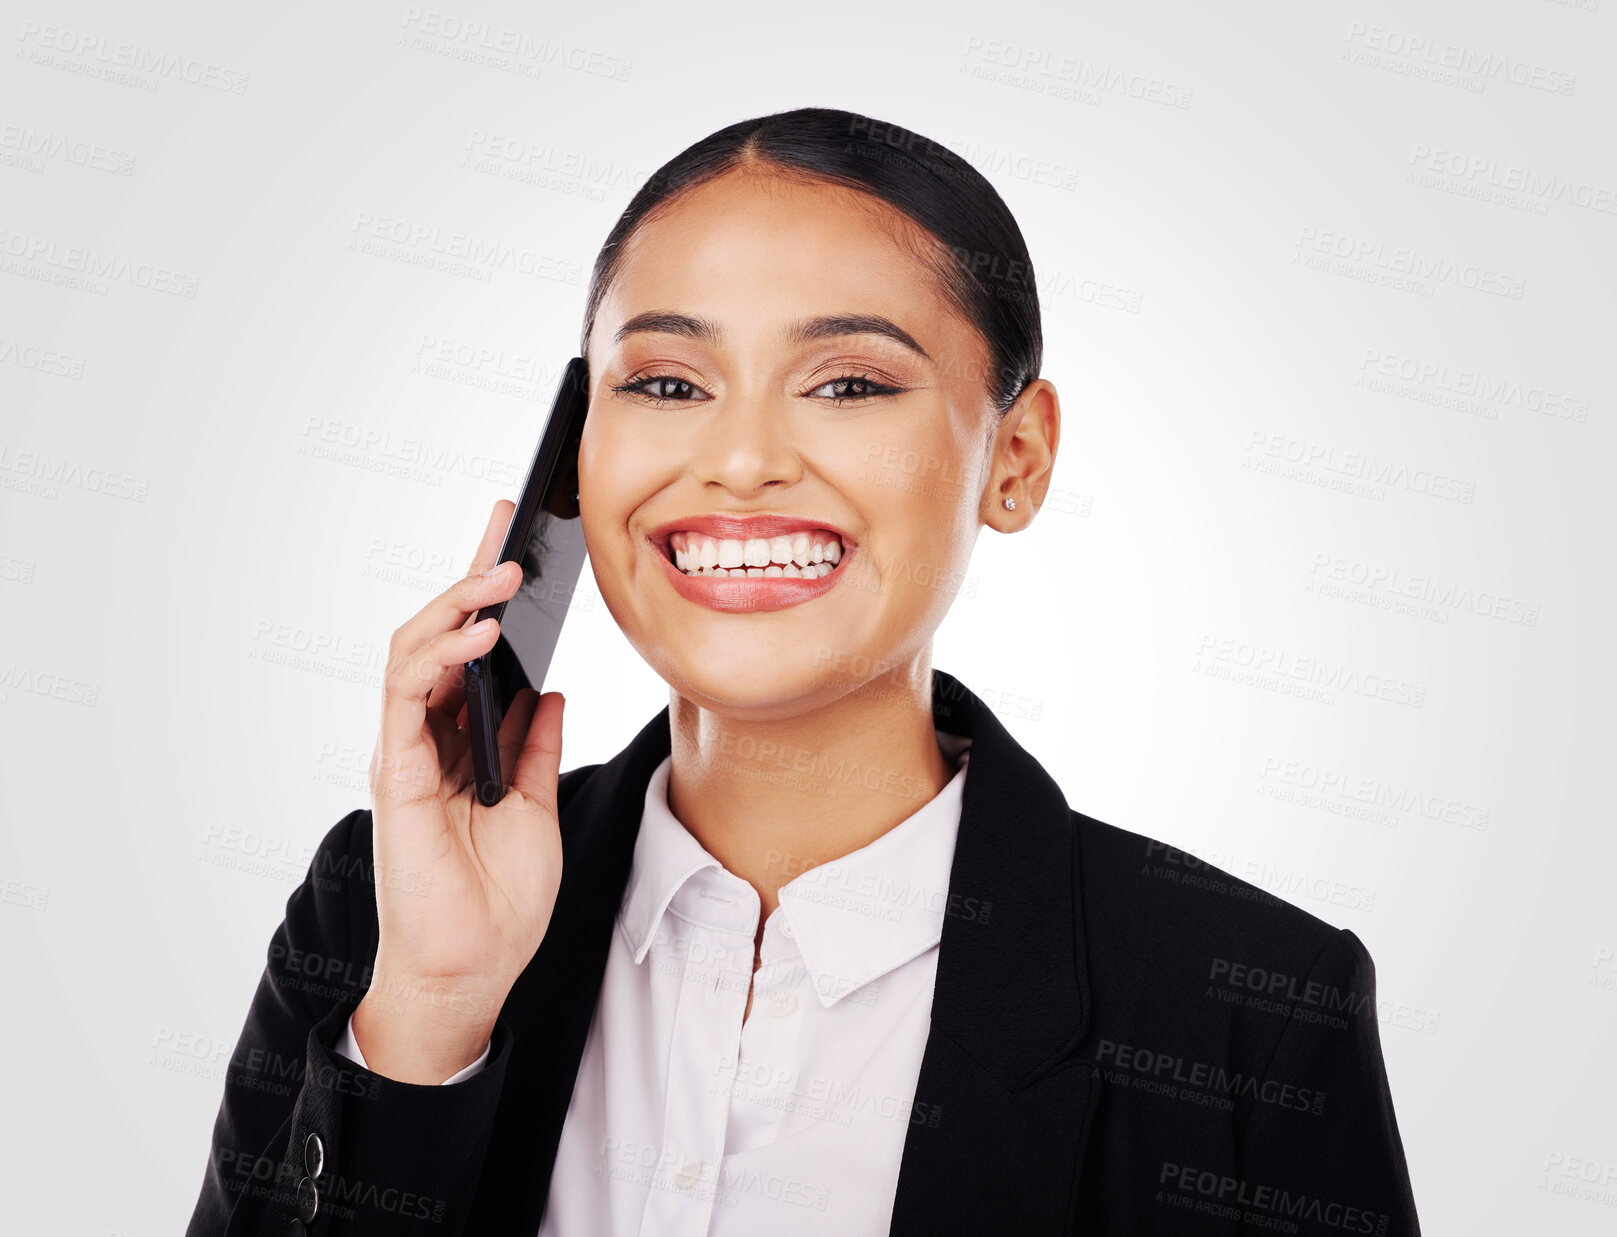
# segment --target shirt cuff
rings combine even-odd
[[[370,1069],[363,1057],[352,1031],[353,1016],[351,1014],[344,1026],[343,1032],[336,1045],[335,1051],[365,1069]],[[462,1081],[473,1076],[482,1070],[490,1054],[492,1043],[492,1037],[476,1060],[438,1085],[448,1085]]]

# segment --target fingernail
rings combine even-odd
[[[489,629],[494,621],[492,618],[486,618],[464,629],[466,634],[477,634]]]
[[[502,562],[489,569],[479,573],[479,578],[492,576],[499,572],[505,564]]]

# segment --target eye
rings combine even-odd
[[[612,385],[610,389],[617,394],[630,393],[638,394],[658,405],[674,402],[700,402],[712,398],[691,382],[668,375],[633,376],[621,384]]]
[[[865,375],[846,375],[829,381],[810,391],[808,395],[818,395],[823,392],[831,392],[823,397],[838,405],[848,402],[854,402],[878,396],[902,393],[902,388],[881,383]]]

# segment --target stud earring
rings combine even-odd
[[[1016,510],[1016,503],[1014,499],[1008,497],[1003,500],[1004,506],[1007,510]]]

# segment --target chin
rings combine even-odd
[[[834,678],[817,659],[817,650],[805,648],[795,657],[783,658],[778,645],[759,650],[757,657],[739,656],[732,646],[725,657],[671,654],[665,644],[656,657],[646,658],[656,673],[680,696],[711,712],[763,721],[795,715],[844,694],[847,685],[827,681]]]

